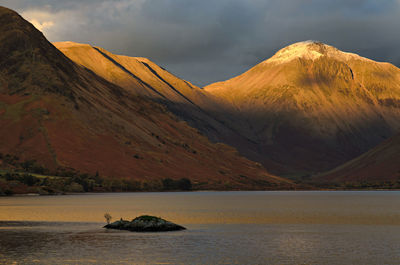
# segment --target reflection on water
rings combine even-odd
[[[290,224],[387,224],[400,225],[400,192],[385,192],[380,192],[209,192],[175,193],[143,193],[91,194],[63,196],[6,197],[0,198],[0,220],[48,221],[95,222],[104,222],[104,212],[110,212],[114,218],[132,218],[140,214],[148,213],[164,217],[180,223],[189,224],[253,223]]]
[[[77,195],[53,197],[22,197],[0,198],[0,224],[0,264],[92,264],[313,264],[400,264],[400,192],[203,192],[199,193],[146,193]],[[187,226],[188,230],[164,233],[135,233],[102,229],[105,210],[117,217],[132,218],[139,214],[146,213],[158,215]]]

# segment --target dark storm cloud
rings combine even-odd
[[[242,72],[257,63],[271,56],[279,49],[294,42],[311,39],[321,41],[346,51],[355,52],[375,60],[391,62],[400,66],[400,35],[398,31],[400,23],[400,0],[318,0],[289,0],[285,1],[271,0],[202,0],[48,0],[7,0],[0,4],[15,9],[28,19],[36,23],[51,41],[60,41],[67,40],[89,43],[103,47],[115,53],[148,57],[181,77],[200,85],[229,78]]]

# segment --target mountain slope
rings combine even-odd
[[[91,71],[72,62],[47,41],[43,35],[16,13],[0,6],[0,153],[18,155],[23,160],[34,159],[51,170],[72,168],[84,172],[94,174],[97,170],[103,176],[155,181],[168,177],[174,179],[188,177],[201,188],[225,189],[240,188],[252,189],[257,188],[285,188],[292,187],[291,182],[268,174],[261,166],[238,155],[236,150],[222,144],[211,144],[208,139],[180,120],[161,105],[137,95],[136,91],[140,91],[143,84],[138,81],[134,89],[128,90],[107,81]]]
[[[77,63],[90,69],[100,76],[113,83],[130,90],[139,95],[144,95],[162,99],[167,99],[176,102],[192,103],[195,98],[202,98],[204,95],[199,88],[183,80],[176,77],[152,62],[146,58],[115,55],[101,48],[92,46],[88,44],[83,44],[71,42],[57,42],[53,45],[56,47],[72,60]]]
[[[380,63],[349,53],[342,52],[331,46],[316,42],[309,41],[293,44],[279,51],[271,58],[259,64],[241,75],[226,81],[208,85],[205,90],[219,99],[219,101],[230,106],[229,111],[239,118],[233,122],[226,118],[227,123],[239,132],[258,144],[257,156],[248,157],[262,162],[268,168],[279,174],[298,174],[328,170],[365,152],[398,131],[400,127],[400,69],[388,63]],[[284,166],[280,168],[268,167],[271,159]],[[246,150],[246,146],[235,145],[240,151]]]
[[[189,82],[179,78],[169,72],[148,59],[140,57],[132,57],[113,54],[102,48],[89,45],[72,42],[57,42],[53,44],[69,58],[76,63],[89,69],[98,75],[113,83],[122,87],[136,95],[141,95],[163,104],[172,112],[179,117],[186,121],[192,126],[198,129],[210,139],[214,141],[218,141],[221,134],[233,141],[240,142],[245,142],[248,140],[234,131],[226,126],[214,115],[220,108],[213,96]]]
[[[400,134],[397,134],[360,156],[330,171],[319,176],[314,176],[314,181],[325,183],[359,183],[379,184],[385,182],[400,183]]]

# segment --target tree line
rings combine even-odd
[[[26,193],[31,192],[43,194],[59,194],[71,192],[123,192],[146,191],[187,191],[192,190],[192,184],[189,178],[184,178],[177,180],[169,178],[164,178],[160,180],[140,180],[132,178],[118,178],[101,176],[98,171],[94,174],[84,173],[68,168],[60,168],[52,171],[39,164],[34,160],[28,160],[22,161],[16,156],[8,154],[4,155],[0,153],[0,159],[3,164],[3,173],[0,172],[0,195],[9,195],[15,193]]]

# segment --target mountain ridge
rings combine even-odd
[[[213,144],[204,136],[169,111],[162,105],[143,96],[134,93],[136,86],[129,90],[108,81],[91,70],[73,62],[46,40],[44,36],[14,11],[0,7],[0,32],[5,32],[0,37],[0,77],[2,81],[0,89],[0,153],[17,156],[23,161],[36,161],[53,172],[72,169],[94,175],[99,172],[102,176],[143,181],[155,185],[165,178],[177,179],[189,177],[196,188],[229,189],[287,189],[295,186],[292,182],[269,174],[261,165],[239,156],[235,149],[223,144]]]
[[[262,63],[281,63],[288,62],[297,58],[308,59],[314,60],[322,56],[332,57],[338,60],[346,61],[353,60],[363,60],[371,62],[376,62],[372,60],[361,56],[357,54],[348,52],[344,52],[332,46],[318,41],[313,41],[309,40],[295,43],[285,47],[278,51],[276,54]]]

